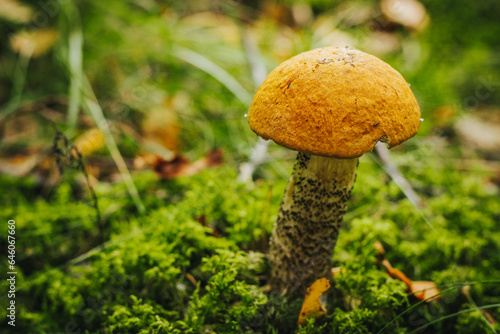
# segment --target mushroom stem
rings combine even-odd
[[[292,175],[289,181],[272,234],[270,251],[271,271],[271,284],[273,289],[289,294],[297,293],[303,294],[314,281],[323,277],[331,279],[332,257],[338,234],[355,179],[358,159],[339,159],[319,156],[298,152]]]

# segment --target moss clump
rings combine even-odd
[[[341,268],[329,293],[327,317],[309,320],[301,327],[296,325],[302,300],[278,296],[265,290],[269,268],[262,242],[270,233],[287,180],[276,179],[273,184],[258,182],[252,187],[237,184],[234,169],[229,167],[207,170],[196,176],[169,181],[158,181],[153,173],[136,174],[135,181],[148,211],[142,215],[137,213],[122,184],[100,185],[97,189],[104,221],[105,248],[92,248],[101,242],[93,209],[87,202],[77,182],[70,178],[47,198],[37,197],[38,185],[30,180],[19,180],[23,191],[14,193],[17,206],[8,206],[0,211],[1,218],[17,220],[18,252],[17,330],[24,332],[194,333],[375,333],[396,318],[383,332],[410,332],[436,320],[422,332],[481,332],[490,327],[478,311],[445,317],[470,308],[472,304],[459,290],[462,285],[471,285],[470,295],[478,306],[498,303],[500,294],[500,249],[498,189],[485,187],[483,176],[458,172],[449,166],[432,169],[425,164],[404,173],[425,197],[426,205],[423,213],[428,217],[432,229],[376,165],[363,160],[359,166],[358,179],[333,260],[334,265]],[[406,293],[404,284],[389,277],[377,262],[374,244],[377,239],[383,244],[391,264],[415,280],[434,280],[446,294],[436,302],[417,305],[417,300]],[[485,309],[493,319],[500,319],[500,308]],[[2,186],[14,184],[12,179],[0,178]],[[5,280],[0,285],[4,290],[7,286]],[[0,316],[5,316],[4,302]]]

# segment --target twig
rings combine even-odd
[[[145,209],[124,159],[121,154],[110,130],[109,125],[88,78],[82,73],[74,73],[72,65],[68,62],[72,60],[63,59],[69,73],[72,77],[72,84],[77,85],[81,91],[78,95],[80,99],[81,107],[87,111],[93,119],[98,128],[104,136],[106,146],[112,157],[115,163],[131,197],[139,213],[144,213]],[[61,9],[70,21],[72,16],[77,14],[78,10],[73,2],[69,2]],[[74,50],[78,49],[80,41],[78,35],[73,42],[68,42],[69,44],[73,43]],[[81,30],[77,33],[82,35],[81,26],[75,25],[72,29]],[[68,120],[72,122],[72,115]],[[78,61],[75,62],[75,69]],[[76,95],[71,97],[75,99]]]
[[[82,154],[75,145],[70,143],[67,137],[54,125],[56,133],[55,136],[52,149],[56,157],[56,163],[60,174],[63,175],[65,168],[77,169],[81,171],[85,178],[86,183],[93,202],[92,207],[94,208],[96,216],[96,220],[99,230],[101,247],[103,246],[105,241],[104,232],[104,228],[98,203],[98,199],[94,189],[91,183],[82,158]]]
[[[425,216],[421,210],[423,206],[423,203],[419,196],[416,193],[407,179],[402,176],[397,167],[392,161],[390,153],[388,149],[384,143],[380,142],[375,145],[375,150],[376,154],[380,160],[380,164],[384,170],[398,186],[413,205],[421,216],[432,230],[434,229],[429,219]]]
[[[88,111],[94,120],[99,129],[104,136],[106,145],[112,157],[133,200],[140,214],[145,213],[145,208],[141,200],[125,161],[120,152],[110,130],[108,122],[99,104],[87,77],[83,76],[83,92],[86,93],[83,99],[84,106]]]
[[[422,208],[422,201],[416,193],[408,181],[399,171],[396,165],[392,162],[391,155],[388,149],[384,143],[378,142],[375,147],[375,151],[377,155],[381,161],[386,172],[401,189],[407,198],[417,207]]]
[[[254,83],[256,87],[260,86],[267,76],[268,72],[262,60],[257,44],[253,35],[248,29],[241,28],[240,32],[243,46],[247,60],[250,66]]]

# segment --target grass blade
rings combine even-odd
[[[82,76],[82,52],[83,36],[80,24],[80,18],[77,12],[74,12],[71,21],[73,26],[69,36],[69,56],[70,84],[69,91],[68,114],[67,122],[68,128],[68,137],[72,137],[76,128],[78,119],[78,115],[81,99],[81,95],[80,84]]]
[[[237,80],[221,67],[202,55],[181,46],[175,46],[172,51],[172,55],[181,60],[185,61],[209,74],[217,80],[236,96],[240,101],[246,105],[250,104],[252,99],[251,95],[241,85]]]
[[[78,117],[78,110],[80,105],[87,110],[94,120],[98,128],[103,134],[106,146],[111,155],[126,186],[129,193],[133,200],[135,205],[140,213],[144,213],[145,209],[138,192],[134,184],[130,173],[122,156],[112,135],[107,121],[94,93],[93,89],[89,81],[84,74],[82,68],[82,52],[83,34],[79,20],[79,15],[78,8],[71,2],[61,7],[69,22],[73,22],[72,31],[69,36],[69,46],[68,59],[64,59],[71,77],[70,98],[70,104],[68,110],[68,124],[75,127]]]
[[[492,304],[479,307],[466,310],[464,310],[451,314],[444,316],[427,323],[416,329],[407,333],[410,334],[420,332],[421,330],[441,321],[444,320],[464,314],[476,311],[479,310],[500,307],[500,303],[496,304]]]
[[[104,116],[103,112],[96,98],[90,83],[86,77],[83,77],[83,107],[89,111],[97,126],[102,133],[104,137],[106,145],[115,163],[137,208],[140,213],[145,213],[145,208],[141,200],[138,192],[133,182],[131,175],[110,131],[108,122]]]
[[[12,113],[17,110],[21,101],[23,92],[26,82],[29,64],[32,56],[23,55],[23,53],[19,53],[13,75],[13,84],[11,96],[10,100],[6,104],[0,114],[0,121],[1,121]],[[31,49],[29,53],[33,53]]]
[[[488,280],[486,281],[480,281],[470,282],[456,283],[444,286],[452,286],[444,290],[441,290],[439,293],[424,300],[422,300],[402,312],[389,322],[377,332],[377,334],[381,333],[393,323],[400,318],[405,314],[431,299],[446,292],[450,291],[454,289],[464,287],[462,286],[481,284],[496,284],[500,283],[500,280]]]

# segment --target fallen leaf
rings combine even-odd
[[[426,300],[428,301],[440,298],[440,294],[439,296],[440,291],[437,287],[435,283],[431,281],[412,281],[411,284],[411,292],[413,292],[415,297],[421,300]]]
[[[435,283],[431,281],[413,281],[409,278],[401,271],[399,269],[393,268],[389,261],[385,257],[385,251],[382,245],[379,241],[375,241],[375,247],[378,252],[377,256],[379,261],[378,262],[382,259],[381,263],[386,269],[388,273],[392,278],[397,279],[405,283],[407,287],[408,292],[412,293],[417,299],[429,301],[434,300],[440,298],[440,291],[437,287]]]
[[[93,128],[83,133],[83,134],[76,138],[74,144],[79,151],[83,157],[85,157],[96,151],[100,149],[104,146],[104,137],[101,131],[97,128]]]
[[[133,165],[134,165],[134,169],[141,170],[147,169],[152,167],[159,163],[159,159],[162,159],[156,154],[148,152],[147,152],[145,153],[140,155],[134,158]],[[163,160],[170,161],[174,158],[170,159],[165,159]]]
[[[186,158],[181,155],[177,154],[172,160],[168,161],[158,157],[157,161],[153,164],[153,168],[161,178],[172,179],[180,177],[193,175],[208,167],[214,167],[223,163],[223,157],[222,150],[217,149],[210,152],[204,157],[192,163],[189,162]]]
[[[42,161],[45,156],[41,151],[33,152],[34,153],[18,154],[12,155],[8,157],[0,157],[0,173],[4,173],[10,175],[16,176],[18,177],[27,175],[30,172]]]
[[[413,292],[412,287],[412,283],[413,283],[403,272],[398,269],[394,268],[390,268],[392,269],[388,270],[390,276],[403,282],[407,285],[408,289]],[[389,261],[385,260],[383,261],[387,261],[387,262]]]
[[[0,8],[3,8],[0,11],[0,16],[12,22],[17,23],[28,23],[33,17],[33,9],[15,0],[0,0]]]
[[[314,317],[316,318],[322,316],[326,314],[324,307],[321,303],[319,299],[323,294],[326,291],[330,288],[330,282],[325,278],[320,278],[313,283],[307,290],[307,294],[305,298],[299,315],[298,324],[305,324],[306,319]]]
[[[170,100],[165,99],[164,103],[157,106],[147,112],[141,126],[145,139],[161,145],[169,150],[175,151],[179,145],[178,138],[180,133],[180,129],[177,115],[175,107]]]
[[[15,52],[19,53],[24,56],[34,58],[44,54],[49,50],[58,38],[59,34],[56,30],[50,29],[39,29],[37,30],[27,31],[23,31],[13,34],[10,38],[10,43],[11,47]]]

